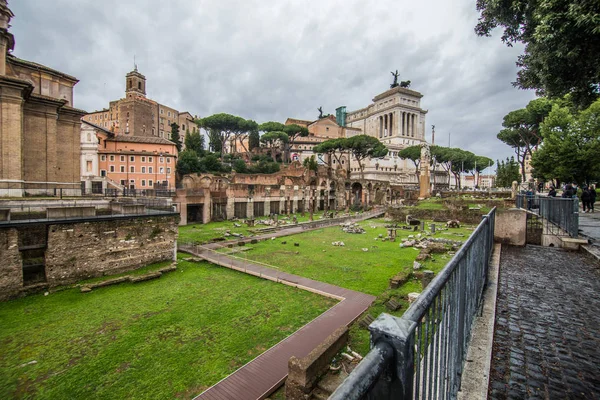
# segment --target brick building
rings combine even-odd
[[[125,97],[118,100],[111,101],[108,108],[90,113],[83,117],[85,121],[108,130],[117,135],[154,137],[171,139],[171,123],[177,123],[180,128],[180,135],[183,141],[186,131],[195,132],[198,128],[194,121],[194,117],[187,111],[181,112],[171,107],[159,103],[146,97],[146,77],[138,71],[137,66],[126,75],[125,86]]]
[[[156,137],[117,135],[108,130],[90,123],[84,120],[82,124],[82,163],[85,163],[86,169],[82,168],[82,185],[89,191],[101,185],[102,189],[111,188],[115,189],[158,190],[171,190],[175,188],[175,180],[177,156],[177,150],[175,144],[167,139]],[[97,144],[97,151],[84,151],[90,136]],[[91,135],[86,135],[92,131]]]
[[[0,0],[0,196],[23,196],[27,194],[37,194],[52,193],[57,189],[62,189],[64,194],[79,195],[80,179],[80,118],[87,112],[73,108],[73,88],[78,81],[75,77],[34,62],[20,59],[9,53],[14,49],[15,41],[13,35],[8,31],[10,21],[14,15],[8,7],[6,0]]]

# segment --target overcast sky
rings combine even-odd
[[[509,49],[500,41],[500,31],[490,38],[478,38],[473,30],[478,18],[474,0],[368,1],[360,0],[330,1],[199,0],[9,0],[9,6],[15,14],[11,30],[16,39],[15,55],[73,75],[80,80],[75,89],[75,107],[91,111],[107,107],[109,101],[124,97],[125,74],[133,69],[134,55],[140,72],[147,77],[147,96],[161,103],[200,116],[224,112],[263,122],[271,120],[283,122],[289,117],[311,120],[318,118],[317,108],[322,106],[325,113],[335,113],[335,108],[345,105],[349,111],[367,106],[376,95],[388,89],[393,79],[389,71],[400,71],[400,80],[412,80],[411,88],[423,94],[421,107],[429,111],[426,117],[427,139],[431,141],[431,124],[436,126],[436,144],[462,148],[496,160],[513,154],[511,149],[496,139],[504,114],[525,106],[535,93],[512,88],[516,73],[515,60],[522,50],[521,45]]]

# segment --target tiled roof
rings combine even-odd
[[[107,137],[106,141],[122,142],[139,143],[160,144],[169,145],[175,145],[175,143],[163,138],[156,137],[134,136],[115,135],[114,137],[108,138]]]
[[[54,69],[48,67],[38,63],[26,60],[21,59],[11,54],[7,54],[7,61],[16,63],[24,65],[38,69],[73,80],[73,81],[78,82],[79,80],[72,76]]]

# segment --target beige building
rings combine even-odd
[[[90,113],[83,117],[85,121],[106,129],[118,135],[157,137],[167,139],[171,139],[171,124],[176,122],[179,126],[181,141],[185,136],[186,129],[192,132],[198,129],[194,122],[194,117],[188,112],[180,112],[173,108],[159,103],[146,97],[146,77],[137,70],[137,65],[134,69],[126,75],[125,86],[125,97],[118,100],[111,101],[108,108]]]
[[[51,193],[62,190],[65,195],[79,195],[80,181],[80,118],[87,112],[73,108],[73,88],[78,81],[75,77],[34,62],[20,59],[9,53],[14,49],[15,42],[13,35],[8,31],[10,20],[15,16],[8,7],[6,0],[0,0],[0,196],[19,196]]]
[[[395,87],[374,97],[371,104],[364,108],[346,113],[345,117],[346,127],[360,129],[360,134],[364,134],[378,138],[388,149],[388,155],[382,159],[365,161],[363,173],[364,179],[389,181],[393,184],[406,185],[418,185],[413,163],[409,160],[403,160],[398,157],[398,152],[406,147],[425,144],[425,116],[427,111],[421,108],[420,102],[422,94],[411,89],[400,87]],[[358,164],[355,160],[351,160],[351,171],[352,175],[358,175],[360,171]]]

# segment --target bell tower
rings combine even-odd
[[[126,75],[126,99],[133,95],[146,97],[145,84],[146,86],[146,80],[145,76],[138,72],[137,65],[134,64],[134,70],[130,72]]]

